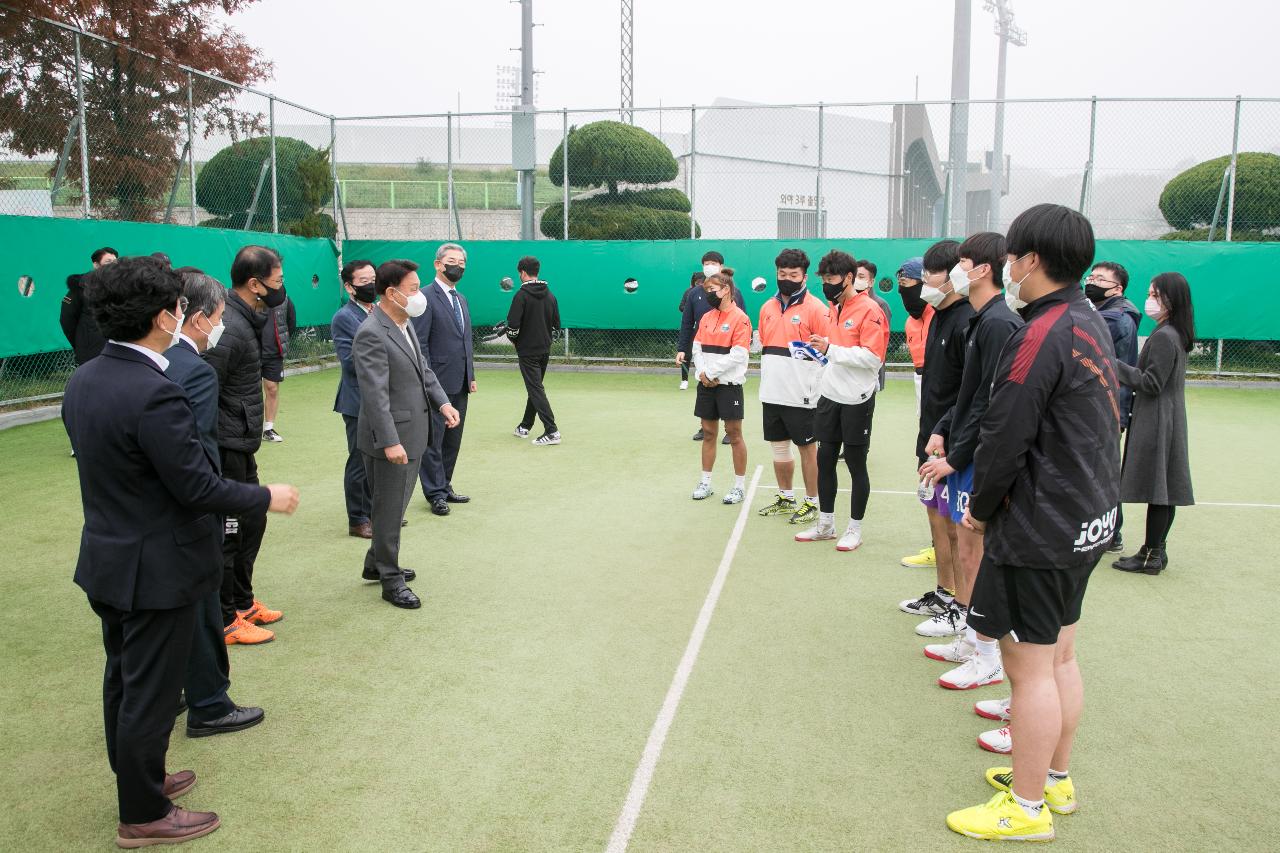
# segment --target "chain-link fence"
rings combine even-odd
[[[1083,99],[845,104],[761,105],[720,99],[708,106],[649,109],[583,110],[336,117],[57,24],[0,8],[10,43],[0,79],[0,214],[162,222],[317,236],[398,240],[629,239],[633,240],[927,238],[1005,228],[1018,213],[1045,200],[1069,205],[1091,216],[1098,238],[1227,241],[1280,239],[1280,99]],[[676,332],[665,330],[570,330],[562,359],[657,363],[672,358]],[[68,351],[12,356],[0,361],[0,402],[56,396],[74,364]],[[1197,347],[1189,366],[1196,374],[1280,376],[1280,343],[1210,339]],[[480,356],[502,358],[510,354],[478,333]]]

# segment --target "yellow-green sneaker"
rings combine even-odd
[[[988,803],[949,813],[946,819],[948,829],[972,838],[984,840],[1044,841],[1053,840],[1055,836],[1050,809],[1042,807],[1037,817],[1029,817],[1009,791],[998,792]]]
[[[796,507],[796,502],[794,498],[787,498],[779,492],[772,503],[758,510],[758,516],[765,517],[779,515],[789,515],[795,511]]]
[[[816,504],[806,499],[796,507],[794,512],[789,519],[789,524],[807,524],[815,522],[818,518],[819,508]]]
[[[930,546],[913,555],[907,556],[901,559],[900,563],[903,567],[912,568],[936,568],[936,555],[934,546]]]
[[[1078,808],[1078,803],[1074,794],[1074,786],[1069,776],[1053,785],[1045,787],[1045,802],[1055,814],[1066,815],[1074,813]],[[986,770],[985,777],[989,784],[1001,791],[1012,791],[1012,768],[1006,767],[996,767]]]

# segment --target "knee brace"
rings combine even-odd
[[[792,445],[790,441],[775,441],[771,443],[775,461],[782,462],[793,462]]]

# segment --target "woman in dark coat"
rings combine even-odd
[[[1147,503],[1146,541],[1136,554],[1112,563],[1115,569],[1155,575],[1167,566],[1166,540],[1174,519],[1175,507],[1194,504],[1188,453],[1188,438],[1184,388],[1187,355],[1194,344],[1194,323],[1189,284],[1183,275],[1171,272],[1158,275],[1151,282],[1144,312],[1158,324],[1142,348],[1136,368],[1117,361],[1118,381],[1134,390],[1133,412],[1126,442],[1121,479],[1121,502]]]

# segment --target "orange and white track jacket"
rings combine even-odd
[[[819,387],[821,396],[843,405],[855,405],[870,399],[877,391],[879,370],[885,359],[889,334],[883,311],[865,290],[839,305],[832,304],[828,356],[828,364],[824,366]]]
[[[752,332],[750,320],[744,312],[734,304],[731,299],[726,299],[721,308],[709,310],[700,320],[693,342],[693,358],[695,374],[725,384],[741,385],[745,382]]]
[[[788,344],[794,341],[808,342],[810,335],[828,336],[830,322],[829,307],[820,299],[803,289],[789,299],[779,294],[767,300],[760,310],[759,326],[762,349],[761,362],[760,401],[767,403],[811,409],[816,407],[822,364],[808,359],[800,360],[792,357]]]

